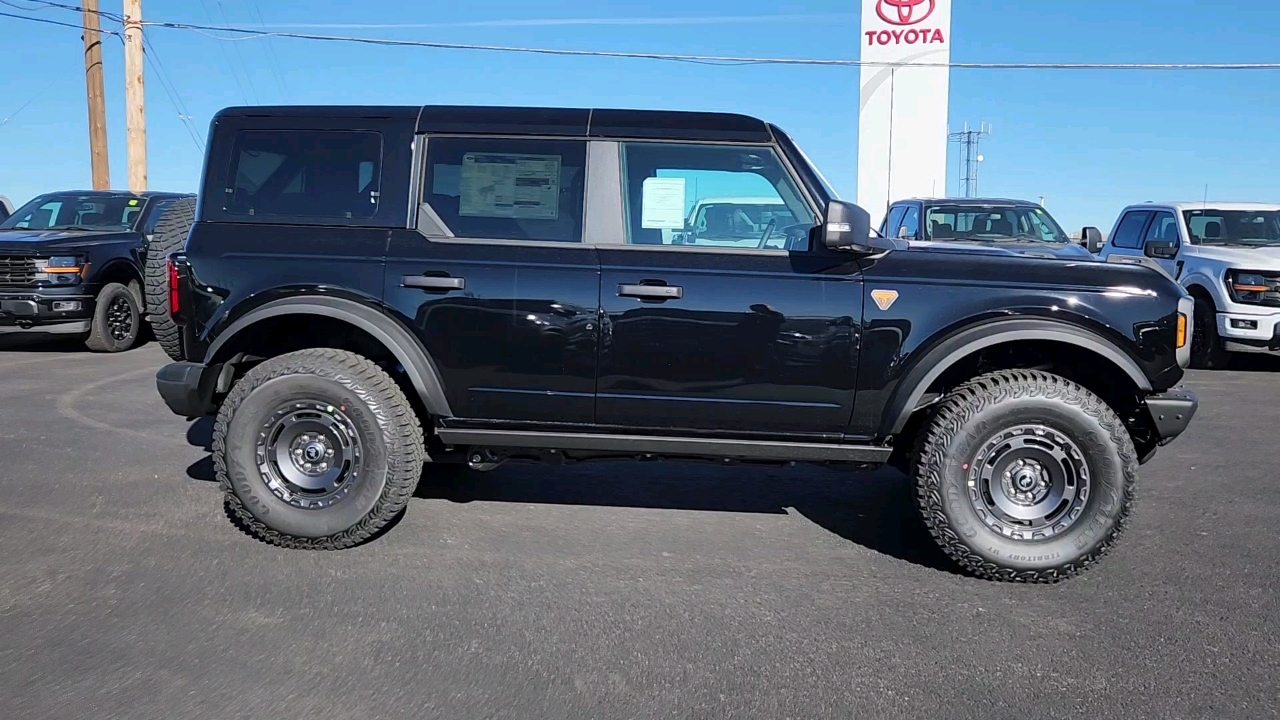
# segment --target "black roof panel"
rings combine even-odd
[[[739,114],[702,112],[650,110],[427,105],[422,107],[400,106],[293,106],[229,107],[219,112],[217,117],[380,118],[414,120],[418,132],[440,133],[533,135],[622,139],[627,138],[752,142],[770,142],[773,138],[768,125],[759,119]]]

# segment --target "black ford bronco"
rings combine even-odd
[[[1192,301],[1179,286],[1146,267],[913,249],[905,242],[871,234],[867,212],[838,198],[790,138],[774,125],[740,115],[642,111],[421,106],[229,108],[214,118],[195,225],[166,270],[170,285],[151,312],[170,314],[177,334],[173,363],[157,373],[158,390],[174,413],[190,418],[214,414],[213,461],[230,510],[257,538],[291,548],[339,549],[363,542],[404,509],[427,463],[459,462],[484,471],[508,460],[697,459],[723,463],[827,463],[860,467],[891,463],[909,473],[923,521],[946,553],[975,575],[1004,580],[1049,582],[1077,573],[1109,550],[1131,513],[1139,465],[1185,430],[1197,406],[1196,396],[1178,386],[1188,361]],[[727,210],[688,228],[691,210],[709,196]]]
[[[193,196],[170,193],[60,192],[38,196],[0,222],[0,335],[22,332],[83,336],[90,350],[118,353],[134,347],[144,329],[144,275],[150,244],[160,224],[176,206],[194,207]],[[168,235],[184,237],[190,224],[189,211],[186,224],[168,231]]]

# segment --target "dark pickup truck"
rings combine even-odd
[[[404,510],[427,463],[459,462],[484,471],[510,460],[693,459],[723,463],[825,463],[860,468],[892,463],[909,474],[924,523],[942,548],[969,572],[999,580],[1049,582],[1073,575],[1107,552],[1128,520],[1140,465],[1187,428],[1198,400],[1179,385],[1188,359],[1192,301],[1178,285],[1148,268],[949,250],[924,251],[872,234],[867,212],[839,199],[788,136],[775,125],[741,115],[643,111],[428,106],[235,108],[218,113],[212,125],[196,223],[169,263],[169,289],[153,312],[169,312],[178,338],[156,384],[169,408],[187,418],[214,414],[213,459],[229,508],[248,531],[266,542],[302,549],[339,549],[362,543]],[[692,208],[711,194],[765,198],[787,210],[717,218],[733,231],[676,244]]]
[[[0,334],[34,333],[84,336],[89,349],[102,352],[122,352],[137,344],[144,327],[144,269],[150,240],[159,221],[173,205],[192,196],[170,193],[135,193],[102,191],[56,192],[36,197],[0,223]]]

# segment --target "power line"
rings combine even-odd
[[[0,128],[11,122],[16,116],[42,96],[51,88],[62,81],[72,73],[67,73],[62,76],[58,77],[42,88],[34,95],[12,112],[7,115],[0,118]]]
[[[145,60],[151,65],[160,82],[162,88],[176,111],[181,122],[196,146],[203,154],[204,144],[200,139],[190,114],[182,100],[176,85],[165,68],[154,45],[144,32],[142,36],[144,44],[147,51],[144,55]]]
[[[87,30],[82,21],[81,24],[75,24],[40,18],[0,11],[0,16],[33,22],[75,29],[83,32]],[[100,30],[101,33],[111,35],[120,35],[119,32],[104,30]],[[12,4],[7,2],[4,4],[12,6]]]
[[[242,69],[245,79],[256,104],[259,100],[249,67],[240,51],[238,46],[233,46],[233,50]],[[231,25],[221,0],[214,0],[217,8],[225,24]]]
[[[332,42],[343,42],[394,47],[410,47],[566,56],[578,56],[658,60],[731,65],[782,65],[848,67],[891,67],[977,69],[1186,70],[1280,70],[1280,62],[1266,63],[994,63],[960,62],[936,63],[867,61],[846,59],[792,58],[727,56],[584,50],[425,41],[399,39],[268,31],[231,26],[214,26],[166,21],[148,21],[144,24],[165,28],[194,31],[220,41],[232,41],[276,37]],[[230,33],[242,36],[232,38],[209,34],[218,32]]]
[[[411,47],[579,57],[596,57],[661,60],[666,61],[724,65],[777,65],[843,67],[882,67],[1031,70],[1203,70],[1226,71],[1257,70],[1280,70],[1280,62],[1246,63],[998,63],[963,62],[931,63],[870,61],[843,59],[755,57],[584,50],[479,44],[452,43],[368,37],[270,31],[231,26],[219,26],[167,21],[143,21],[144,25],[173,29],[193,31],[220,41],[247,40],[276,37],[331,42],[342,42],[393,47]],[[83,26],[5,13],[0,15],[26,20],[83,29]],[[30,0],[41,4],[69,9],[80,9],[47,0]],[[209,34],[218,32],[242,36],[232,38]],[[109,13],[99,13],[105,17],[117,19]]]

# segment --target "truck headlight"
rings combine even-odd
[[[69,256],[57,256],[44,259],[37,259],[35,263],[36,273],[34,278],[38,281],[49,281],[59,284],[72,284],[79,281],[87,269],[87,265],[79,257]]]
[[[1239,303],[1253,304],[1280,305],[1280,277],[1272,273],[1265,273],[1233,270],[1227,273],[1226,282],[1232,300]]]

